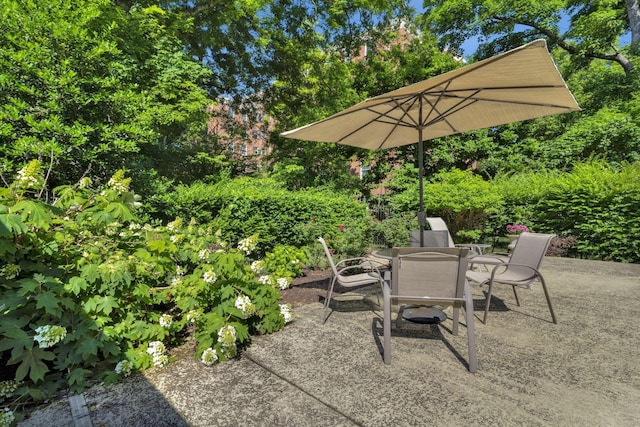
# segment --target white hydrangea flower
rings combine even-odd
[[[202,354],[201,359],[202,363],[208,366],[210,366],[214,364],[214,363],[218,361],[218,356],[216,351],[210,347],[209,346]]]
[[[171,286],[177,286],[181,284],[182,282],[182,278],[179,276],[174,276],[176,277],[172,277],[169,283],[170,283]]]
[[[7,427],[12,426],[15,420],[15,416],[14,413],[10,409],[5,407],[4,410],[0,410],[0,427]]]
[[[176,265],[176,275],[181,276],[183,276],[187,271],[188,270],[184,267],[178,265],[177,267]]]
[[[186,317],[187,321],[191,323],[195,323],[195,322],[199,316],[199,313],[195,310],[190,310],[186,315]]]
[[[288,278],[284,277],[282,278],[278,278],[277,281],[278,287],[282,290],[289,288],[290,282],[290,281]]]
[[[290,322],[292,321],[294,317],[294,313],[291,309],[291,304],[279,304],[280,312],[280,314],[284,317],[285,323],[285,324]]]
[[[121,374],[127,377],[130,375],[133,369],[133,364],[128,360],[122,360],[117,363],[117,364],[114,370],[117,374]]]
[[[91,186],[92,185],[92,181],[91,178],[87,177],[84,177],[80,179],[79,183],[79,187],[82,188],[87,188]]]
[[[47,325],[41,326],[35,329],[36,334],[33,340],[38,342],[40,348],[47,348],[51,347],[59,342],[64,339],[67,333],[66,329],[60,326],[52,325]]]
[[[258,236],[259,235],[255,234],[251,236],[244,239],[243,239],[239,242],[237,247],[248,255],[256,248],[258,241]]]
[[[170,241],[177,244],[183,241],[184,239],[184,235],[180,234],[176,234],[178,235],[173,235],[170,237]]]
[[[264,260],[256,260],[251,263],[251,269],[254,273],[258,274],[264,272],[265,264]]]
[[[169,363],[169,359],[165,352],[166,352],[166,348],[164,344],[160,341],[153,341],[148,344],[147,353],[153,356],[153,363],[155,367],[161,367]]]
[[[155,367],[162,367],[168,364],[169,363],[169,359],[167,355],[165,354],[161,354],[159,355],[154,355],[154,357],[153,362]]]
[[[143,227],[139,224],[135,223],[130,223],[129,226],[129,230],[134,231],[139,230]]]
[[[267,285],[271,283],[271,279],[272,280],[270,275],[263,275],[259,277],[258,282],[264,285]]]
[[[182,219],[178,217],[173,221],[168,223],[167,225],[167,229],[171,231],[173,231],[181,227],[182,223]]]
[[[224,345],[222,348],[223,352],[227,355],[228,358],[232,358],[236,356],[237,352],[237,348],[236,344],[231,344],[233,345]]]
[[[212,284],[216,282],[217,278],[216,274],[212,271],[210,270],[206,272],[205,272],[203,276],[203,280],[208,283]]]
[[[40,162],[36,160],[32,160],[20,170],[18,172],[16,177],[14,181],[14,185],[19,188],[24,189],[37,188],[41,187],[44,183],[44,175],[42,171],[42,167]]]
[[[236,332],[235,328],[231,325],[224,325],[218,332],[218,341],[224,346],[231,345],[235,345],[236,339]]]
[[[205,248],[206,249],[201,249],[198,254],[198,258],[201,260],[205,260],[209,258],[210,254],[210,252],[209,250]]]
[[[166,348],[164,344],[160,341],[153,341],[148,344],[147,353],[151,355],[161,354],[165,352]]]
[[[159,321],[160,326],[164,327],[165,328],[169,328],[173,323],[173,319],[171,315],[167,314],[164,314],[160,316]]]
[[[4,399],[5,398],[10,397],[13,393],[21,384],[21,382],[13,380],[7,380],[3,381],[0,381],[0,401]]]
[[[254,314],[256,309],[254,304],[253,304],[248,296],[244,295],[239,295],[236,299],[235,303],[235,307],[242,311],[245,317],[249,317]]]
[[[19,274],[21,270],[20,266],[17,264],[10,264],[12,265],[7,265],[1,269],[0,270],[0,276],[4,276],[6,279],[11,280],[17,277]]]

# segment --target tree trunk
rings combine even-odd
[[[629,26],[631,33],[631,51],[636,52],[640,51],[640,6],[638,0],[625,0],[626,4],[627,13],[629,21]]]

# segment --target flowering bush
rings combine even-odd
[[[529,231],[526,225],[520,224],[510,224],[506,226],[506,229],[509,234],[520,234],[524,232],[529,232]]]
[[[165,366],[171,359],[170,350],[190,333],[195,336],[197,346],[194,357],[208,365],[231,358],[249,344],[251,334],[276,332],[292,319],[292,312],[281,307],[278,278],[293,277],[295,253],[287,256],[289,268],[283,268],[273,280],[262,283],[257,279],[263,274],[271,275],[278,264],[263,265],[258,274],[250,265],[256,261],[248,258],[259,243],[257,234],[234,244],[221,240],[221,232],[177,218],[167,223],[141,223],[136,214],[140,198],[129,190],[130,179],[119,171],[104,187],[92,189],[90,180],[54,189],[55,202],[51,205],[32,198],[43,182],[43,177],[29,177],[43,170],[31,164],[16,176],[17,183],[0,190],[0,253],[5,265],[0,271],[0,360],[8,361],[7,370],[3,367],[3,378],[11,374],[20,384],[10,393],[13,399],[46,399],[64,385],[74,392],[82,391],[92,379],[112,383],[136,370]]]

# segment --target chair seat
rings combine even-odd
[[[509,256],[505,255],[476,255],[478,256],[473,256],[469,258],[469,264],[480,264],[495,265],[509,262]]]
[[[536,275],[532,275],[523,280],[521,275],[509,274],[508,272],[503,274],[496,274],[496,281],[500,283],[508,284],[525,288],[530,289],[533,277],[534,279]],[[467,279],[474,282],[482,284],[489,281],[491,278],[491,273],[484,272],[471,270],[467,270],[466,275]]]
[[[379,281],[380,277],[378,273],[374,272],[368,272],[346,276],[344,275],[339,276],[337,281],[340,285],[348,287],[353,287],[361,285],[368,285]]]
[[[519,237],[510,257],[502,261],[490,255],[474,257],[469,260],[469,264],[479,264],[494,265],[490,271],[467,270],[466,275],[467,280],[483,285],[488,285],[483,322],[486,324],[494,283],[511,285],[517,306],[521,305],[515,288],[523,288],[530,289],[533,282],[538,280],[542,286],[552,319],[553,323],[557,322],[547,287],[543,276],[540,272],[540,266],[551,241],[555,235],[524,232]]]

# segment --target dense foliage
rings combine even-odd
[[[605,160],[596,159],[575,166],[572,171],[544,170],[502,175],[490,181],[484,181],[467,171],[454,170],[439,174],[425,185],[425,204],[428,215],[444,217],[456,242],[481,241],[496,243],[495,239],[507,234],[506,226],[510,224],[525,224],[530,231],[553,233],[572,242],[562,254],[587,258],[626,262],[640,262],[640,167],[640,163],[624,163],[619,167],[612,166]],[[394,217],[383,221],[379,227],[391,236],[400,229],[402,236],[406,236],[411,225],[417,228],[417,178],[399,170],[390,184],[396,191],[389,196],[389,203],[394,209]],[[389,239],[394,245],[401,239]]]
[[[256,233],[235,241],[223,240],[224,231],[176,218],[166,224],[141,222],[136,213],[140,198],[130,191],[130,180],[119,170],[105,186],[93,187],[90,178],[85,178],[77,184],[56,187],[55,202],[50,205],[33,196],[43,185],[43,170],[38,162],[34,161],[23,168],[9,187],[0,189],[0,254],[4,261],[0,274],[0,355],[3,367],[1,380],[17,381],[21,385],[9,395],[9,405],[18,405],[29,397],[38,400],[50,397],[61,386],[80,392],[94,379],[110,382],[135,370],[164,365],[170,361],[168,349],[193,335],[197,344],[195,355],[207,365],[233,357],[250,342],[250,335],[279,331],[292,316],[288,306],[280,305],[280,289],[288,288],[293,277],[299,275],[304,253],[289,247],[276,247],[264,257],[254,257],[259,238]]]
[[[271,250],[278,245],[292,245],[298,247],[313,247],[318,237],[322,237],[341,245],[339,252],[345,255],[363,255],[372,239],[373,221],[365,205],[356,201],[353,195],[320,189],[311,189],[300,191],[291,191],[274,179],[241,178],[230,180],[222,180],[215,184],[196,183],[190,186],[180,186],[163,198],[161,211],[170,217],[177,215],[196,218],[199,222],[209,224],[215,229],[221,229],[226,240],[234,241],[247,234],[256,233],[260,234],[260,243],[256,250],[259,254]]]

